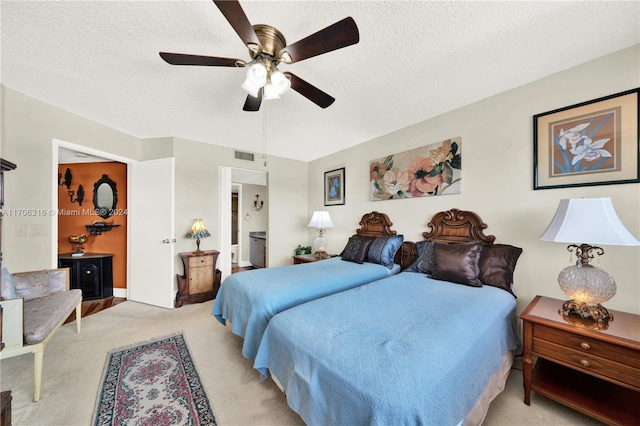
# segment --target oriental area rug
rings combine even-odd
[[[92,424],[97,425],[216,425],[216,421],[205,391],[196,370],[183,335],[179,333],[151,341],[113,350],[108,354]]]

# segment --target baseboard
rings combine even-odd
[[[238,265],[240,267],[248,267],[253,265],[249,262],[251,261],[240,261]]]
[[[127,298],[127,289],[118,288],[114,288],[113,291],[113,293],[114,297],[121,298]]]

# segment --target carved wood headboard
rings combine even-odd
[[[361,228],[355,231],[357,234],[363,236],[370,236],[375,237],[396,235],[397,231],[391,230],[392,223],[386,214],[374,211],[364,215],[359,223]]]
[[[422,233],[423,239],[448,243],[463,243],[473,241],[480,241],[485,245],[489,245],[494,243],[496,237],[492,235],[485,235],[483,231],[488,227],[479,216],[475,212],[455,209],[439,212],[434,215],[427,225],[432,230]],[[406,240],[396,255],[395,261],[402,266],[403,270],[411,265],[418,258],[418,252],[415,243]]]
[[[483,231],[487,226],[475,212],[455,209],[439,212],[435,214],[427,225],[432,231],[421,233],[425,240],[431,240],[445,242],[461,243],[473,241],[482,241],[483,245],[489,245],[494,243],[496,237],[492,235],[485,235]]]

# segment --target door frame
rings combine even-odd
[[[255,182],[239,180],[235,182],[232,176],[234,169],[246,172],[264,175],[265,186],[268,194],[269,184],[269,175],[268,171],[258,170],[238,167],[219,165],[219,217],[218,230],[220,249],[220,254],[218,258],[218,264],[222,274],[222,279],[231,274],[231,193],[233,184],[251,183],[256,184]],[[269,197],[267,196],[265,211],[268,215],[269,207]],[[239,205],[239,215],[242,210]],[[269,243],[269,239],[267,239],[267,244]],[[242,200],[239,199],[240,205]],[[244,219],[244,212],[242,217]]]
[[[62,140],[54,138],[52,140],[52,185],[51,210],[57,212],[58,210],[58,174],[59,148],[64,148],[87,154],[104,158],[108,160],[128,164],[135,163],[137,160],[102,151]],[[51,253],[52,257],[51,264],[57,267],[58,241],[58,223],[57,216],[52,218],[52,223],[50,235]],[[114,296],[128,298],[130,275],[129,259],[127,259],[126,275],[127,277],[127,289],[114,288]],[[129,186],[130,182],[129,175],[129,167],[127,167],[127,205],[130,205],[129,195],[130,196]],[[129,252],[130,240],[129,231],[127,234],[127,249]],[[127,215],[127,229],[129,229],[129,219]]]

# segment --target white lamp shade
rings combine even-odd
[[[307,226],[311,228],[325,229],[335,227],[330,217],[329,212],[325,211],[314,211],[312,218]]]
[[[618,217],[615,211],[610,198],[584,198],[580,199],[562,199],[550,224],[542,235],[540,240],[547,241],[569,243],[581,243],[605,245],[632,246],[640,245],[639,241],[627,230]]]

